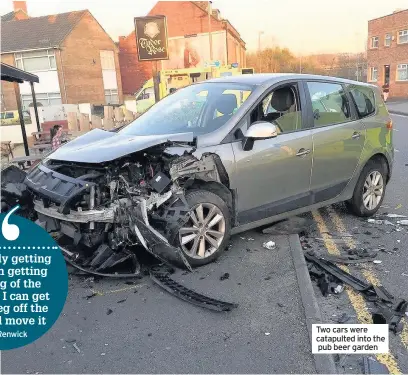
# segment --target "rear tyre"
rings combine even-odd
[[[205,190],[192,190],[186,194],[186,199],[190,208],[189,212],[190,216],[188,221],[174,230],[171,237],[171,243],[181,249],[191,266],[195,267],[207,264],[219,257],[224,250],[230,237],[231,223],[230,211],[225,201],[215,194]]]
[[[386,169],[383,163],[377,160],[372,160],[367,163],[362,172],[357,183],[351,200],[347,201],[346,205],[350,212],[361,217],[368,217],[374,215],[380,207],[385,195],[386,183]]]

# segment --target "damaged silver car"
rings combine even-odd
[[[277,74],[228,77],[191,85],[165,98],[132,123],[116,132],[95,129],[59,148],[45,159],[16,184],[2,184],[2,211],[7,210],[11,204],[20,203],[27,215],[51,233],[56,233],[68,259],[82,269],[101,274],[127,262],[133,265],[133,272],[138,272],[138,249],[142,247],[162,261],[186,268],[207,264],[219,256],[225,248],[230,235],[343,200],[357,215],[366,216],[374,214],[381,204],[391,173],[393,154],[390,118],[379,93],[374,86],[327,77]]]

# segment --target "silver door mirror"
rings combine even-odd
[[[278,134],[278,127],[275,125],[269,122],[263,121],[257,121],[252,124],[246,132],[245,136],[246,138],[259,139],[264,139],[273,138],[277,136]]]
[[[252,124],[247,130],[244,138],[242,142],[242,146],[244,151],[252,150],[255,140],[274,138],[278,135],[278,127],[271,123],[264,121],[257,121]]]

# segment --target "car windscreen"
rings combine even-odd
[[[196,135],[209,133],[220,128],[230,119],[249,96],[254,88],[253,86],[245,85],[235,83],[216,82],[212,83],[203,83],[189,86],[179,90],[163,99],[152,107],[146,112],[118,133],[130,135],[150,135],[173,134],[187,132],[192,132]]]

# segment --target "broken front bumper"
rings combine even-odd
[[[145,200],[141,200],[140,204],[122,209],[121,215],[116,215],[121,206],[113,204],[109,207],[103,209],[84,211],[77,211],[71,210],[66,214],[61,214],[56,206],[45,207],[41,201],[34,201],[34,208],[38,216],[37,223],[49,232],[57,232],[72,239],[74,245],[81,244],[91,247],[92,241],[87,234],[82,234],[78,229],[78,224],[94,224],[98,223],[120,225],[124,226],[120,232],[122,237],[135,237],[134,246],[127,247],[121,251],[111,248],[105,241],[93,252],[87,257],[82,259],[82,265],[78,264],[82,269],[88,267],[89,271],[98,272],[111,268],[130,259],[135,264],[136,258],[131,257],[132,254],[137,255],[138,248],[142,247],[161,261],[178,267],[191,269],[180,249],[169,244],[168,240],[148,223]],[[65,255],[71,254],[68,259],[73,263],[79,258],[79,254],[74,250],[70,252],[66,248]],[[120,222],[126,215],[125,222]]]
[[[72,263],[91,272],[98,272],[113,271],[113,267],[129,260],[132,265],[138,264],[136,256],[142,247],[161,261],[178,267],[191,269],[181,250],[169,244],[168,240],[149,224],[147,209],[151,202],[141,197],[137,198],[137,202],[126,199],[118,199],[107,207],[100,206],[92,209],[73,209],[74,202],[83,199],[84,194],[91,194],[91,190],[95,188],[96,184],[84,179],[92,176],[85,176],[75,179],[52,170],[43,165],[39,166],[24,178],[24,172],[17,174],[17,184],[5,179],[6,184],[2,186],[2,200],[12,196],[13,200],[12,205],[19,204],[19,197],[23,196],[22,191],[31,198],[30,213],[30,218],[50,233],[56,233],[59,238],[69,239],[69,245],[63,244],[65,258]],[[131,274],[141,267],[133,267]],[[6,177],[11,173],[7,172],[1,175]],[[10,208],[5,202],[6,211]]]

